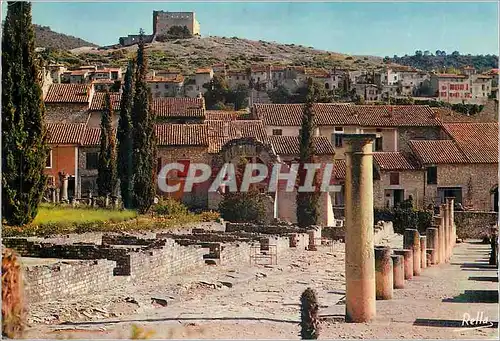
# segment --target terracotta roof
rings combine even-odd
[[[476,117],[472,116],[468,116],[454,111],[448,108],[433,108],[432,109],[437,116],[437,118],[442,122],[447,123],[466,122],[477,122],[478,120]]]
[[[336,160],[334,161],[333,174],[333,178],[336,179],[345,180],[346,174],[346,164],[345,160],[341,159],[343,160]]]
[[[101,140],[100,142],[101,134],[101,128],[99,127],[92,127],[94,128],[87,127],[85,130],[81,144],[83,146],[100,146]],[[114,134],[116,135],[117,131],[116,127],[114,130]]]
[[[87,127],[85,131],[82,143],[83,146],[95,146],[100,145],[100,142],[101,128],[91,128]]]
[[[176,75],[168,77],[159,77],[151,78],[147,79],[147,82],[150,83],[180,83],[184,82],[184,76],[179,74]]]
[[[231,121],[236,120],[239,115],[240,114],[236,111],[232,111],[214,110],[206,110],[205,113],[206,120],[212,120]]]
[[[205,124],[159,124],[155,126],[157,142],[157,146],[208,146],[207,127]]]
[[[438,77],[443,78],[467,78],[467,76],[466,75],[456,74],[437,74]]]
[[[500,73],[500,69],[496,68],[492,69],[485,74],[492,75],[499,75]]]
[[[399,152],[374,152],[373,154],[374,162],[378,165],[379,169],[383,171],[394,170],[415,170],[421,168],[413,160],[409,160],[403,153]]]
[[[166,98],[154,98],[152,104],[152,108],[155,112],[158,117],[196,117],[203,118],[205,115],[204,104],[204,100],[201,98],[178,98],[168,97]]]
[[[413,151],[423,164],[452,164],[467,163],[467,159],[456,145],[454,141],[450,140],[411,140],[409,143]]]
[[[85,130],[85,124],[65,123],[47,123],[48,135],[48,144],[80,144]]]
[[[226,143],[230,140],[228,137],[216,136],[209,136],[208,139],[209,144],[207,153],[212,154],[216,154],[220,152],[220,151],[224,145]]]
[[[355,110],[358,115],[359,122],[361,126],[397,127],[402,126],[440,126],[440,122],[436,119],[435,114],[429,106],[425,105],[402,105],[398,106],[382,105],[355,105],[350,107]]]
[[[268,136],[270,144],[274,147],[276,154],[281,155],[296,155],[300,154],[300,141],[298,136],[274,136]],[[315,149],[315,153],[319,155],[334,155],[335,151],[330,141],[325,137],[322,136],[318,137],[313,137],[313,145]]]
[[[255,104],[253,108],[255,113],[259,119],[262,119],[265,125],[274,126],[301,126],[304,104]],[[354,116],[354,112],[351,105],[339,104],[316,103],[313,107],[313,110],[316,115],[315,119],[316,125],[359,125],[358,119]]]
[[[70,71],[70,75],[73,76],[82,76],[90,72],[87,70],[72,70],[74,71]]]
[[[251,70],[252,74],[254,72],[267,72],[268,68],[267,66],[256,65],[252,65],[254,66],[251,66]]]
[[[242,70],[228,70],[227,73],[228,76],[245,76],[246,74],[246,72]]]
[[[439,126],[440,122],[435,117],[434,113],[428,105],[421,105],[392,106],[382,105],[353,105],[334,103],[316,103],[313,107],[315,115],[315,123],[320,126],[331,125],[377,126],[382,127],[413,126]],[[303,110],[303,104],[255,104],[253,108],[258,118],[263,120],[265,125],[274,126],[301,126]]]
[[[452,123],[443,125],[444,130],[449,134],[471,163],[498,163],[498,144],[499,140],[498,135],[498,123]]]
[[[196,70],[196,74],[202,74],[211,73],[213,70],[210,68],[199,68]]]
[[[45,103],[88,103],[90,95],[90,84],[52,84],[49,89],[45,98]]]
[[[109,79],[97,79],[92,81],[93,84],[114,84],[115,80]]]
[[[95,111],[100,111],[104,110],[105,100],[105,93],[103,92],[96,92],[93,97],[90,105],[90,109],[88,110]],[[121,94],[117,92],[110,92],[110,97],[113,109],[116,110],[120,110],[120,106]]]

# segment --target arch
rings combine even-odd
[[[329,83],[325,83],[325,89],[330,89],[330,84]]]

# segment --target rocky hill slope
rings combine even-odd
[[[72,49],[86,46],[93,47],[97,47],[97,45],[76,37],[52,31],[50,27],[37,25],[35,23],[34,27],[35,31],[35,41],[36,47],[41,47],[57,49],[68,50]]]
[[[254,64],[267,64],[300,65],[330,69],[334,68],[367,69],[372,69],[383,65],[382,58],[366,56],[351,56],[334,52],[319,50],[309,47],[292,44],[284,44],[262,41],[254,41],[235,37],[229,38],[228,37],[208,37],[172,40],[165,42],[156,42],[147,45],[147,49],[151,67],[157,69],[178,68],[184,73],[190,73],[199,67],[204,67],[223,62],[228,64],[232,69],[244,69]],[[96,48],[78,48],[68,52],[52,53],[52,57],[63,63],[73,62],[88,63],[102,62],[117,66],[125,66],[128,58],[135,54],[137,46],[124,47],[116,46]]]

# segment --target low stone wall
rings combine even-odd
[[[476,211],[454,211],[454,217],[456,228],[457,237],[463,239],[481,239],[484,235],[488,234],[489,229],[492,224],[496,224],[498,221],[498,213],[494,212]]]
[[[394,235],[394,231],[393,224],[392,222],[384,222],[382,221],[377,223],[378,224],[374,226],[374,243],[375,245],[379,244],[383,244],[384,240]]]
[[[393,222],[381,222],[383,221],[377,223],[374,227],[374,244],[380,243],[384,239],[389,237],[394,234]],[[341,227],[330,226],[322,228],[322,236],[325,238],[335,240],[344,241],[345,239],[346,228],[345,225]]]
[[[93,292],[99,292],[112,286],[113,276],[113,271],[116,262],[107,260],[85,260],[68,263],[62,262],[49,265],[35,265],[25,267],[25,293],[30,303],[34,303],[42,301],[54,301],[58,299],[85,294]]]

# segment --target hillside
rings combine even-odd
[[[381,57],[359,57],[319,50],[308,47],[292,44],[281,44],[273,42],[255,41],[233,37],[234,38],[218,37],[204,37],[202,38],[179,39],[166,42],[157,42],[147,45],[150,59],[150,67],[156,69],[163,69],[171,67],[179,68],[183,73],[191,73],[197,68],[211,65],[222,62],[227,63],[231,69],[244,69],[253,64],[267,64],[300,65],[311,67],[323,67],[329,69],[333,67],[355,69],[363,68],[372,69],[383,65]],[[128,58],[135,53],[137,46],[125,47],[115,47],[109,47],[89,50],[85,49],[79,49],[68,52],[51,53],[51,57],[62,63],[75,63],[79,62],[83,64],[96,62],[109,63],[116,66],[125,66]]]
[[[392,58],[387,57],[383,60],[420,69],[429,71],[434,70],[438,70],[445,71],[445,69],[459,69],[466,66],[472,66],[481,72],[489,70],[493,68],[498,68],[498,56],[492,55],[462,55],[457,51],[455,51],[451,54],[446,54],[446,52],[437,50],[435,54],[433,54],[428,51],[416,51],[414,55],[411,56],[407,55],[399,57],[395,56]]]
[[[96,47],[97,45],[76,37],[63,34],[52,31],[49,26],[41,26],[34,24],[35,34],[35,41],[36,47],[41,47],[59,49],[68,50],[81,47],[87,46]]]

